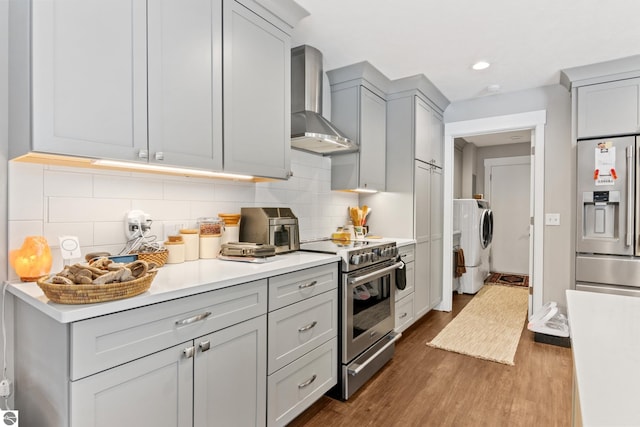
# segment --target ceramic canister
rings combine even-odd
[[[182,236],[168,236],[168,240],[164,242],[164,246],[168,251],[168,257],[166,262],[169,264],[181,263],[185,261],[185,245]]]
[[[191,261],[199,259],[199,229],[182,229],[179,231],[185,245],[185,261]]]
[[[200,258],[203,259],[216,258],[220,252],[221,244],[221,237],[218,233],[218,235],[200,235],[199,242],[199,246]]]
[[[222,243],[235,242],[239,242],[239,224],[235,224],[237,225],[225,225],[225,227],[224,231],[222,235]]]

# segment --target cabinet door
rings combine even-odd
[[[223,47],[224,151],[224,169],[228,171],[275,178],[288,178],[290,171],[290,37],[265,20],[233,0],[223,0],[224,8]]]
[[[619,135],[624,134],[637,133],[640,128],[640,78],[636,78],[580,87],[577,93],[577,133],[579,138]]]
[[[195,340],[196,354],[194,361],[194,427],[213,426],[260,426],[266,423],[266,315],[257,317]]]
[[[148,19],[149,161],[153,163],[222,170],[222,0],[160,0],[149,2]]]
[[[360,172],[360,178],[359,187],[365,189],[371,189],[381,191],[385,191],[386,149],[386,104],[385,100],[381,98],[365,87],[361,85],[360,100],[360,150],[359,154]]]
[[[414,121],[415,159],[420,160],[427,163],[431,163],[432,157],[430,143],[433,133],[431,129],[432,125],[433,125],[431,109],[426,103],[416,96],[414,99]]]
[[[430,241],[431,235],[430,228],[432,211],[431,208],[431,166],[420,161],[416,161],[415,170],[415,232],[416,244],[415,253],[414,304],[415,318],[417,319],[429,310],[430,300],[430,283],[431,277],[430,268]]]
[[[444,126],[442,116],[432,109],[430,117],[431,122],[430,129],[431,135],[429,144],[431,151],[431,156],[432,160],[430,163],[442,168],[444,164],[444,152],[443,148],[444,142]]]
[[[138,157],[139,153],[147,148],[146,33],[146,0],[50,0],[32,2],[32,69],[33,125],[32,146],[35,151],[71,155],[139,161],[147,161]]]
[[[429,241],[416,242],[416,258],[414,262],[415,266],[414,301],[414,306],[415,320],[428,312],[430,308],[431,296],[430,297],[431,286],[430,282],[431,278],[430,264],[431,254],[431,246]]]
[[[193,370],[192,359],[184,356],[183,352],[185,348],[192,346],[192,342],[188,342],[80,380],[70,383],[70,395],[71,427],[153,426],[158,427],[192,426]]]
[[[432,167],[430,178],[430,272],[430,309],[436,306],[442,301],[443,255],[443,192],[442,169],[437,167]]]

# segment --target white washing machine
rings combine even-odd
[[[460,231],[460,246],[464,253],[466,272],[460,277],[458,293],[476,294],[483,285],[490,272],[489,255],[493,231],[493,215],[486,200],[468,199],[454,199],[453,210],[453,228]]]

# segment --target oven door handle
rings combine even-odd
[[[392,332],[389,338],[390,341],[380,349],[373,355],[366,360],[363,364],[355,364],[358,366],[354,369],[348,369],[348,374],[352,376],[356,376],[381,354],[396,342],[403,335],[400,333]]]
[[[403,267],[405,263],[401,262],[397,262],[397,263],[379,270],[360,276],[353,278],[349,280],[349,285],[356,285],[363,282],[367,282],[371,280],[384,275],[392,271]]]

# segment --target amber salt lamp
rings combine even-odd
[[[41,236],[27,236],[20,249],[10,251],[9,259],[10,263],[21,280],[25,282],[36,281],[50,272],[52,265],[52,258],[50,248],[45,238]]]

